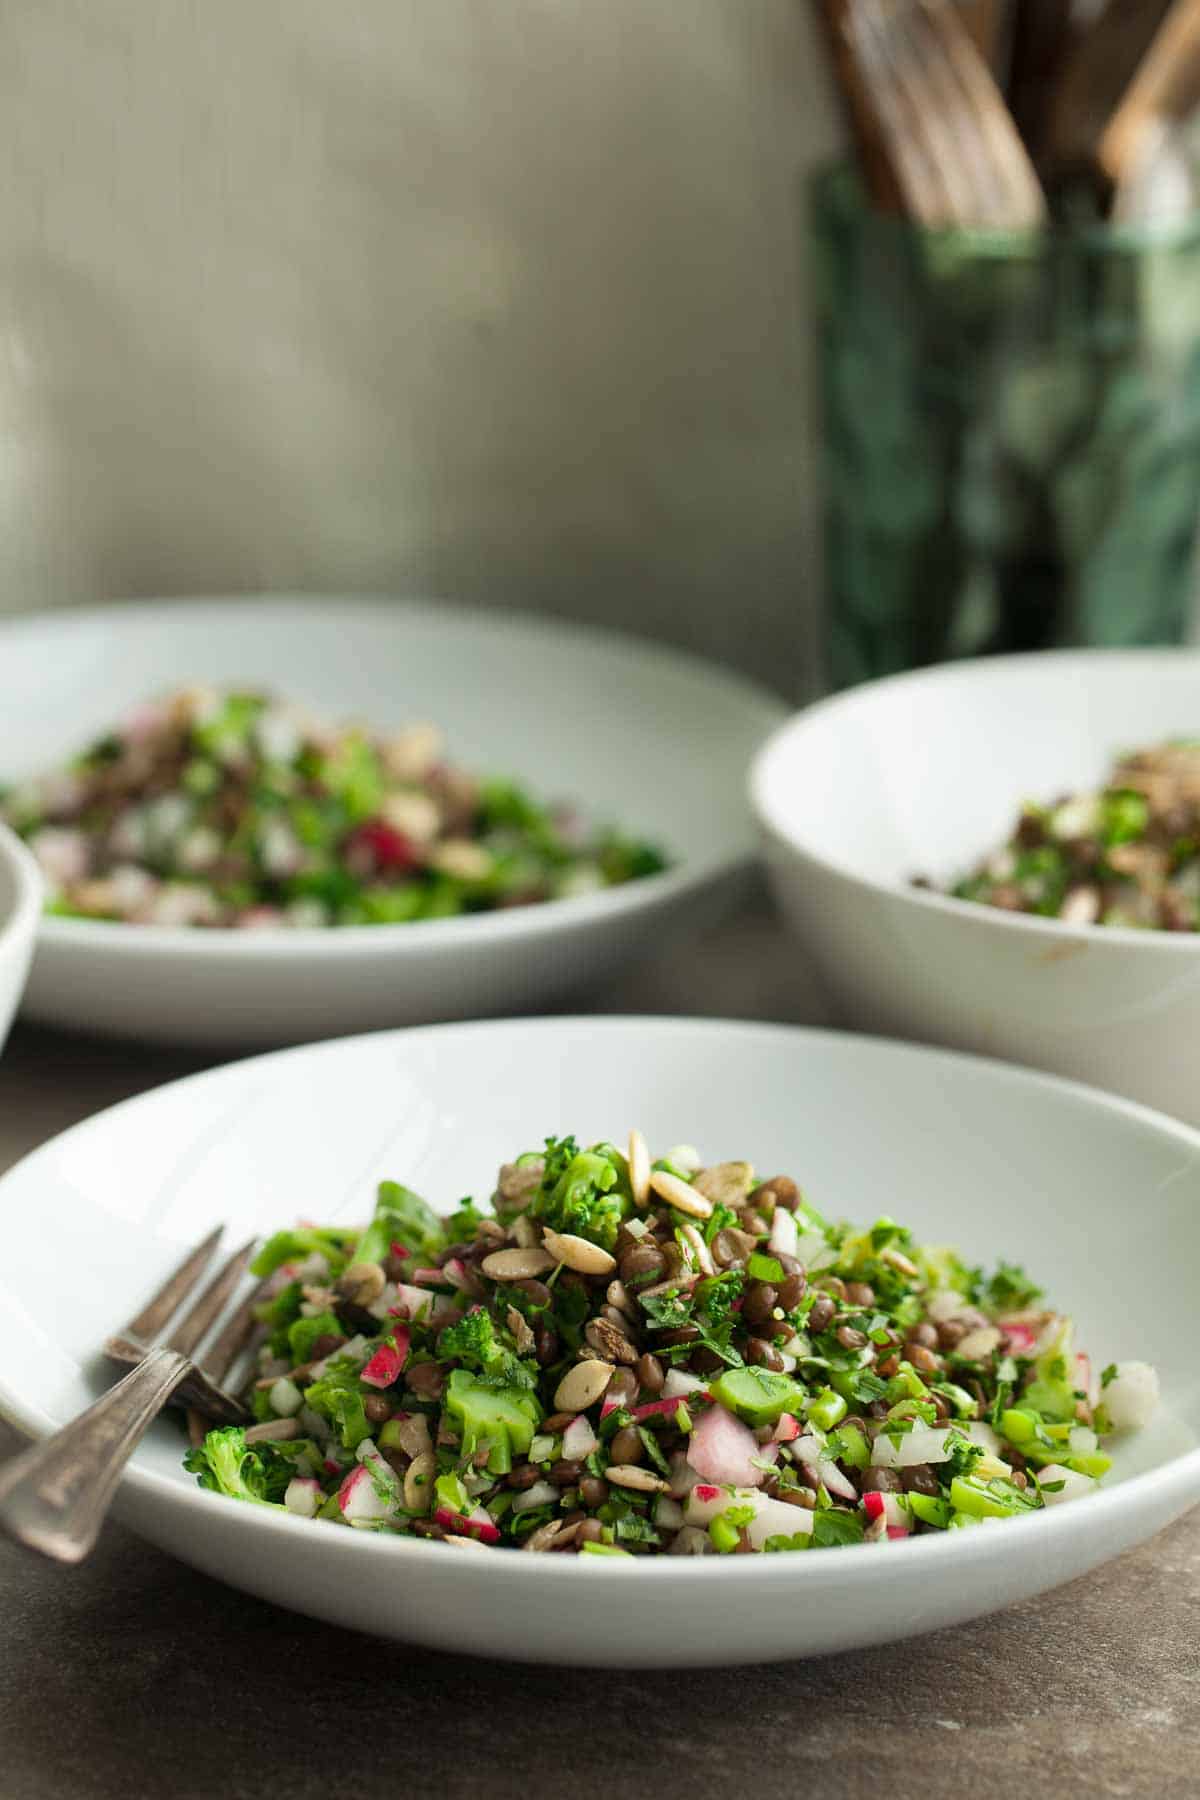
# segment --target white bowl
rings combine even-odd
[[[585,817],[659,842],[676,860],[667,872],[601,894],[498,913],[412,924],[269,933],[130,926],[49,917],[42,925],[25,1007],[29,1017],[57,1025],[190,1044],[265,1045],[389,1025],[535,1007],[658,943],[663,933],[703,921],[731,900],[757,849],[744,791],[744,769],[785,709],[750,683],[658,646],[547,621],[412,602],[339,599],[243,598],[112,607],[0,622],[6,701],[0,721],[0,780],[54,767],[141,699],[192,680],[262,683],[334,717],[359,716],[381,727],[428,717],[446,728],[453,756],[466,766],[520,777],[544,796],[576,801]]]
[[[4,1045],[26,981],[42,907],[42,881],[35,861],[23,843],[7,828],[0,824],[0,1050]]]
[[[177,1420],[161,1420],[135,1455],[119,1499],[124,1520],[163,1547],[228,1582],[295,1609],[373,1633],[492,1656],[561,1663],[672,1666],[760,1661],[866,1646],[969,1619],[1071,1579],[1148,1536],[1200,1498],[1200,1334],[1194,1300],[1200,1245],[1200,1135],[1123,1103],[1005,1066],[836,1034],[721,1022],[571,1019],[442,1027],[303,1048],[189,1078],[101,1114],[41,1148],[0,1182],[6,1253],[0,1261],[0,1407],[32,1432],[44,1434],[83,1407],[106,1378],[94,1351],[108,1328],[133,1313],[186,1246],[221,1218],[234,1241],[305,1216],[357,1222],[369,1214],[375,1181],[394,1175],[443,1204],[489,1193],[498,1163],[554,1131],[619,1138],[636,1122],[655,1145],[694,1141],[711,1159],[750,1156],[762,1170],[790,1170],[822,1209],[870,1222],[886,1209],[928,1241],[958,1243],[972,1261],[1024,1260],[1078,1322],[1081,1345],[1102,1360],[1147,1357],[1159,1367],[1166,1400],[1151,1428],[1117,1444],[1116,1467],[1099,1494],[1016,1523],[889,1545],[786,1556],[611,1561],[494,1551],[470,1554],[308,1522],[202,1492],[180,1466],[184,1442]],[[87,1281],[46,1280],[65,1249]]]
[[[777,899],[815,963],[841,1018],[855,1026],[1010,1058],[1095,1083],[1200,1124],[1200,935],[1085,926],[1008,913],[910,887],[918,874],[944,885],[1008,839],[1025,798],[1049,799],[1102,782],[1117,752],[1200,731],[1200,655],[1190,651],[1059,652],[952,665],[871,684],[817,705],[782,727],[757,758],[750,782]]]

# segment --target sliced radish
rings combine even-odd
[[[1044,1503],[1047,1507],[1078,1499],[1099,1491],[1099,1483],[1090,1477],[1056,1464],[1051,1464],[1042,1468],[1039,1474],[1039,1486]],[[1056,1491],[1047,1491],[1048,1483]]]
[[[752,1488],[725,1487],[702,1484],[695,1488],[683,1506],[683,1515],[687,1526],[707,1526],[720,1514],[732,1507],[749,1506],[755,1515],[745,1529],[753,1549],[761,1550],[770,1537],[812,1533],[814,1516],[805,1508],[795,1507],[769,1497]]]
[[[638,1421],[653,1417],[674,1417],[683,1402],[677,1398],[663,1398],[635,1407],[632,1411],[632,1417]]]
[[[963,1295],[951,1290],[941,1290],[928,1297],[925,1308],[928,1319],[937,1324],[943,1323],[955,1317],[968,1307],[969,1303]]]
[[[409,1354],[411,1335],[406,1327],[398,1325],[389,1339],[384,1342],[361,1370],[360,1380],[379,1389],[385,1389],[395,1382],[403,1370]]]
[[[444,1278],[458,1290],[464,1292],[469,1291],[469,1282],[465,1267],[460,1258],[450,1258],[443,1266],[441,1272]]]
[[[396,1300],[393,1310],[396,1316],[416,1321],[429,1316],[433,1306],[433,1295],[429,1290],[405,1283],[396,1283]]]
[[[399,1511],[398,1498],[389,1498],[381,1491],[383,1484],[377,1484],[377,1471],[360,1462],[345,1478],[338,1491],[338,1504],[345,1520],[350,1525],[365,1525],[395,1517]]]
[[[1118,1364],[1116,1374],[1101,1391],[1101,1402],[1114,1430],[1138,1429],[1147,1424],[1157,1409],[1160,1398],[1160,1383],[1156,1370],[1148,1363],[1132,1361]]]
[[[593,1453],[598,1446],[598,1440],[591,1424],[585,1415],[580,1414],[573,1419],[564,1432],[562,1449],[564,1458],[570,1460],[582,1460]]]
[[[449,1285],[449,1279],[443,1269],[438,1267],[429,1268],[425,1267],[417,1267],[410,1272],[412,1282],[421,1287],[434,1287]]]
[[[764,1472],[753,1463],[761,1448],[750,1429],[722,1406],[713,1404],[704,1414],[691,1433],[686,1452],[688,1462],[702,1478],[715,1483],[755,1487],[761,1484]]]
[[[917,1423],[895,1443],[884,1430],[877,1434],[870,1455],[876,1467],[900,1469],[931,1463],[939,1463],[949,1460],[951,1452],[947,1445],[951,1432]]]
[[[272,1409],[279,1417],[290,1417],[300,1412],[303,1405],[303,1396],[299,1387],[287,1377],[280,1377],[269,1390],[269,1401]]]
[[[673,1399],[682,1397],[690,1393],[707,1392],[707,1383],[700,1378],[686,1371],[671,1369],[666,1376],[663,1389],[664,1398]]]
[[[558,1500],[560,1496],[560,1490],[552,1483],[540,1481],[523,1491],[517,1493],[511,1508],[512,1515],[516,1516],[527,1510],[531,1510]]]
[[[284,1504],[288,1511],[302,1517],[310,1518],[314,1517],[320,1503],[321,1491],[318,1481],[313,1478],[295,1477],[289,1483],[284,1496]]]
[[[801,1436],[802,1430],[800,1423],[795,1416],[789,1413],[783,1413],[777,1422],[774,1433],[775,1442],[783,1443],[792,1442]]]
[[[1027,1321],[998,1319],[996,1323],[1008,1336],[1011,1354],[1028,1359],[1035,1355],[1039,1328]]]
[[[773,1215],[769,1241],[769,1250],[776,1256],[784,1255],[795,1258],[797,1254],[798,1234],[795,1216],[784,1208],[775,1208]]]
[[[457,1535],[468,1536],[485,1543],[495,1543],[500,1541],[500,1532],[490,1514],[484,1508],[477,1508],[469,1515],[465,1515],[447,1506],[438,1506],[434,1515],[436,1523]]]
[[[883,1519],[889,1535],[894,1531],[902,1535],[908,1535],[910,1527],[909,1515],[896,1494],[871,1490],[862,1495],[863,1509],[868,1519],[874,1522]]]

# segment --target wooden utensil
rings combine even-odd
[[[878,124],[877,137],[890,165],[907,215],[925,226],[1023,230],[1040,224],[1046,215],[1045,196],[996,83],[956,9],[939,0],[918,0],[898,7],[883,0],[846,0],[841,26],[866,100]]]
[[[893,165],[883,142],[878,114],[866,89],[857,56],[850,37],[848,22],[853,0],[817,0],[817,11],[829,43],[835,73],[858,154],[860,170],[871,199],[878,210],[898,214],[905,212],[905,203]]]
[[[1171,0],[1107,0],[1098,13],[1074,27],[1055,89],[1048,97],[1046,117],[1038,149],[1039,167],[1046,182],[1095,166],[1096,145],[1170,9]]]
[[[1101,169],[1117,191],[1137,175],[1156,133],[1184,120],[1200,103],[1200,0],[1175,0],[1100,140],[1096,158]]]

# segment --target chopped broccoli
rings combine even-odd
[[[573,1136],[559,1140],[547,1139],[543,1181],[529,1208],[530,1214],[558,1232],[584,1237],[611,1251],[621,1222],[632,1209],[632,1197],[625,1160],[605,1144],[581,1152]]]
[[[482,1384],[491,1387],[532,1389],[536,1385],[536,1369],[526,1367],[512,1349],[506,1346],[498,1336],[492,1318],[482,1306],[474,1306],[456,1323],[443,1330],[438,1339],[437,1352],[440,1360],[458,1359],[483,1378]]]
[[[305,1226],[282,1231],[269,1238],[256,1255],[250,1266],[251,1272],[258,1277],[267,1276],[286,1263],[302,1261],[316,1251],[329,1259],[332,1272],[336,1274],[344,1266],[357,1235],[355,1231],[339,1228],[322,1228]]]
[[[339,1426],[342,1444],[348,1449],[355,1449],[362,1440],[370,1435],[370,1427],[365,1415],[364,1397],[356,1371],[339,1367],[335,1364],[320,1380],[307,1388],[304,1394],[305,1404],[314,1412]]]
[[[225,1427],[209,1431],[201,1444],[191,1449],[185,1457],[185,1467],[199,1478],[201,1486],[234,1498],[260,1504],[279,1505],[294,1471],[294,1459],[277,1456],[274,1445],[267,1443],[247,1447],[244,1427]]]
[[[424,1199],[411,1190],[395,1182],[385,1180],[379,1184],[374,1218],[358,1243],[354,1255],[355,1262],[382,1263],[394,1241],[428,1262],[445,1248],[446,1236],[442,1221]]]
[[[513,1457],[527,1455],[536,1428],[544,1415],[535,1394],[524,1390],[486,1386],[466,1369],[456,1369],[450,1373],[444,1399],[445,1411],[460,1425],[462,1455],[469,1458],[485,1442],[490,1445],[489,1470],[494,1473],[506,1473],[512,1467]]]

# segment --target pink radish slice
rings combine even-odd
[[[451,1257],[443,1267],[441,1272],[444,1278],[460,1291],[467,1291],[468,1283],[465,1267],[460,1259]]]
[[[825,1446],[811,1434],[797,1438],[791,1445],[791,1456],[805,1465],[813,1476],[826,1487],[828,1492],[838,1498],[857,1500],[858,1494],[854,1487],[825,1453]]]
[[[584,1415],[577,1415],[564,1431],[562,1451],[563,1457],[568,1460],[583,1460],[597,1448],[598,1440],[590,1422]]]
[[[774,1433],[774,1440],[778,1443],[792,1442],[800,1437],[802,1428],[795,1416],[789,1413],[783,1413],[777,1422]]]
[[[317,1510],[321,1493],[319,1484],[315,1478],[295,1477],[289,1483],[284,1496],[284,1504],[288,1511],[299,1516],[309,1518],[313,1517]]]
[[[372,1522],[390,1517],[394,1510],[392,1502],[383,1498],[377,1491],[371,1471],[361,1463],[348,1474],[338,1490],[338,1503],[344,1518],[351,1524]]]
[[[890,1536],[894,1530],[899,1535],[909,1535],[909,1521],[907,1513],[896,1495],[872,1490],[862,1496],[863,1509],[869,1519],[874,1522],[881,1519],[885,1521]]]
[[[1019,1357],[1032,1357],[1035,1353],[1037,1341],[1037,1333],[1028,1323],[1016,1321],[1007,1324],[1002,1321],[998,1321],[999,1326],[1007,1335],[1011,1352]]]
[[[449,1279],[443,1269],[422,1267],[411,1270],[412,1283],[422,1287],[448,1285]]]
[[[468,1517],[447,1506],[438,1506],[434,1516],[437,1523],[457,1535],[469,1536],[485,1543],[497,1543],[500,1538],[500,1533],[490,1515],[482,1508],[475,1509]]]
[[[394,1315],[413,1320],[428,1316],[432,1310],[434,1297],[428,1290],[410,1284],[398,1283],[396,1289],[396,1301],[391,1310]]]
[[[697,1423],[690,1436],[686,1452],[688,1462],[702,1478],[713,1482],[754,1488],[761,1484],[764,1472],[755,1465],[754,1458],[759,1455],[760,1447],[749,1428],[721,1405],[713,1405]]]
[[[405,1261],[410,1259],[412,1253],[405,1247],[397,1242],[393,1241],[390,1246],[390,1252],[391,1256],[400,1261]]]
[[[682,1403],[678,1398],[666,1398],[643,1404],[633,1409],[632,1416],[636,1421],[656,1416],[673,1417],[678,1411]]]
[[[360,1379],[367,1384],[380,1389],[388,1388],[397,1380],[405,1365],[409,1353],[411,1334],[405,1326],[397,1326],[389,1339],[380,1346],[361,1371]]]
[[[666,1374],[663,1390],[663,1398],[674,1399],[694,1393],[707,1393],[707,1383],[700,1378],[685,1371],[673,1369]]]

